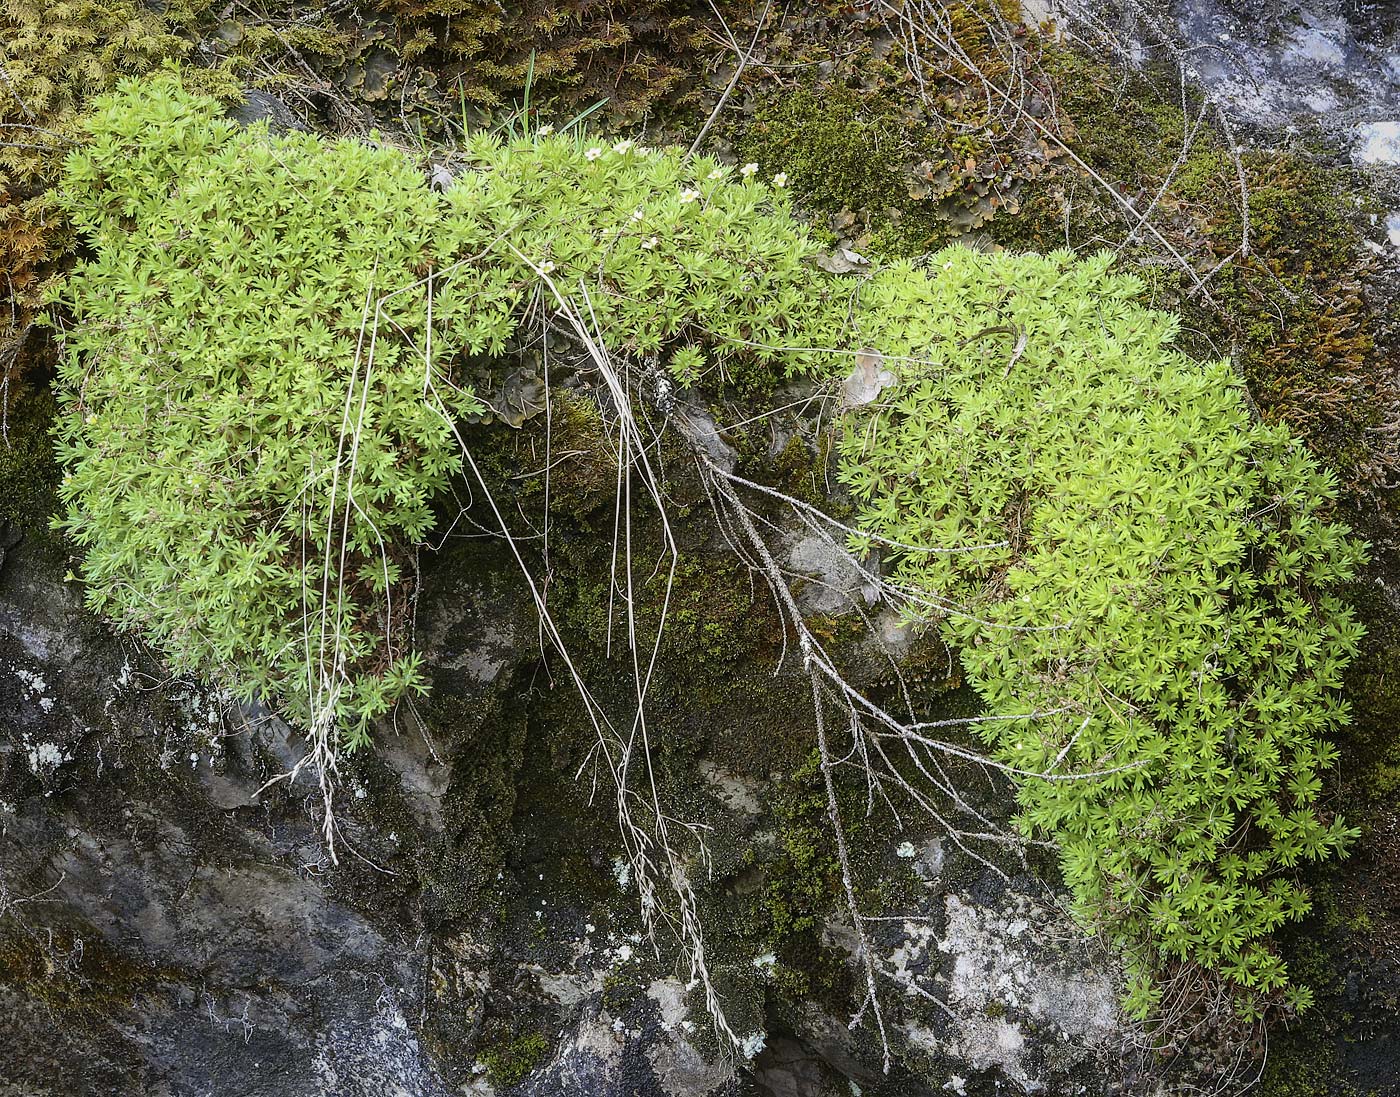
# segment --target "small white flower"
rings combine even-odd
[[[680,194],[680,201],[684,204],[694,203],[700,196],[699,190],[688,188],[682,190]]]
[[[555,265],[553,261],[549,260],[543,260],[538,266],[539,272],[543,274],[549,274],[555,270]]]
[[[585,153],[586,159],[591,162],[596,160],[603,155],[603,150],[599,147],[590,147]]]
[[[646,250],[654,250],[658,245],[658,238],[655,236],[651,236],[641,244],[642,248]]]
[[[551,135],[554,131],[554,127],[553,124],[545,124],[538,129],[537,134],[542,137]]]
[[[652,155],[656,150],[650,146],[638,146],[637,151],[643,155]]]
[[[631,214],[632,221],[642,221],[645,215],[643,209],[639,207]]]
[[[89,413],[85,419],[85,424],[90,425],[96,423],[97,417],[95,413]]]
[[[722,167],[718,167],[707,174],[707,179],[712,180],[716,180],[722,178],[725,173],[724,169]]]
[[[749,177],[757,173],[758,169],[757,163],[749,162],[744,165],[740,170],[742,176]]]
[[[631,138],[621,140],[613,145],[613,151],[620,155],[624,155],[632,149],[635,143]]]
[[[778,188],[782,188],[786,186],[788,178],[786,172],[780,172],[774,176],[772,181],[774,186]]]

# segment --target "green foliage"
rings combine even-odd
[[[372,719],[418,681],[415,657],[401,650],[412,548],[431,526],[430,500],[461,465],[451,419],[483,410],[447,373],[458,355],[500,357],[535,294],[572,294],[621,352],[669,359],[686,377],[798,369],[814,356],[781,348],[833,341],[829,288],[802,261],[813,247],[787,212],[782,191],[710,161],[620,143],[595,145],[585,134],[471,138],[465,149],[467,172],[444,194],[435,193],[400,149],[239,128],[168,73],[100,100],[89,122],[90,140],[67,159],[61,202],[96,256],[76,268],[62,296],[76,324],[65,332],[57,455],[70,472],[61,485],[65,528],[83,551],[89,604],[160,644],[177,670],[220,672],[244,695],[276,700],[301,725],[329,712],[359,743]]]
[[[0,149],[0,169],[11,181],[26,184],[45,173],[45,154],[56,131],[61,131],[91,97],[109,90],[121,76],[142,74],[159,67],[165,60],[182,56],[190,46],[177,32],[207,6],[207,0],[178,0],[158,12],[137,0],[0,0],[0,38],[4,43],[3,55],[5,78],[0,84],[0,119],[43,127],[38,131],[26,131],[35,139],[15,141]]]
[[[22,349],[35,312],[42,307],[43,294],[73,238],[44,188],[50,184],[69,143],[71,124],[90,97],[110,89],[121,75],[144,73],[187,51],[189,43],[177,32],[191,22],[208,0],[177,0],[158,13],[138,0],[0,0],[0,116],[5,138],[0,144],[0,270],[7,275],[0,283],[0,415],[10,414],[25,384]]]
[[[1264,940],[1276,927],[1308,910],[1308,896],[1287,877],[1297,864],[1339,853],[1356,832],[1319,809],[1321,774],[1338,755],[1325,736],[1348,719],[1335,690],[1363,632],[1335,592],[1364,558],[1363,546],[1323,516],[1336,487],[1283,428],[1250,422],[1240,385],[1224,362],[1198,365],[1171,348],[1175,320],[1134,304],[1141,281],[1109,272],[1112,256],[983,256],[955,248],[934,257],[928,274],[908,265],[889,267],[867,283],[859,319],[868,343],[901,360],[899,383],[874,413],[851,425],[842,444],[843,479],[863,503],[863,528],[898,544],[968,551],[897,553],[893,576],[923,596],[996,721],[979,725],[999,759],[1019,772],[1022,829],[1055,836],[1080,916],[1122,942],[1134,964],[1130,1007],[1146,1016],[1154,1001],[1152,974],[1178,961],[1218,970],[1239,989],[1246,1012],[1269,997],[1304,1006],[1306,990],[1287,991],[1284,964]]]
[[[1153,973],[1181,961],[1220,970],[1250,1011],[1269,1000],[1304,1006],[1266,937],[1309,906],[1290,870],[1340,850],[1354,832],[1319,810],[1320,774],[1336,757],[1325,736],[1348,716],[1334,690],[1362,632],[1334,592],[1362,558],[1362,548],[1325,515],[1335,487],[1282,428],[1250,422],[1239,385],[1223,363],[1197,366],[1172,349],[1173,320],[1134,304],[1141,282],[1108,272],[1109,260],[940,252],[929,271],[896,262],[861,283],[825,277],[807,262],[816,246],[790,214],[783,189],[712,161],[571,132],[469,135],[454,183],[439,195],[402,150],[236,127],[169,74],[101,101],[88,143],[68,159],[62,202],[95,251],[71,279],[58,434],[66,528],[81,548],[91,604],[160,643],[178,668],[225,673],[245,695],[264,694],[304,723],[329,706],[357,742],[373,717],[418,680],[401,638],[411,548],[429,530],[429,501],[461,464],[454,422],[482,411],[452,370],[506,354],[531,308],[569,302],[618,354],[652,368],[658,392],[678,382],[772,387],[782,374],[846,372],[850,359],[809,348],[878,348],[899,382],[849,425],[840,464],[872,537],[968,552],[896,552],[893,575],[925,601],[997,721],[981,724],[998,756],[1021,773],[1022,826],[1055,836],[1082,915],[1121,941],[1135,962],[1134,1009],[1151,1010]],[[331,675],[344,689],[326,701],[320,620],[342,645]]]
[[[783,190],[702,156],[686,162],[677,151],[644,148],[626,140],[610,145],[584,135],[512,136],[485,134],[469,138],[462,153],[470,169],[446,193],[439,242],[445,257],[492,252],[492,270],[472,277],[438,302],[444,322],[473,311],[495,311],[504,337],[519,306],[520,292],[502,296],[487,288],[546,277],[558,293],[580,300],[580,283],[591,287],[583,304],[612,349],[647,357],[665,353],[679,379],[726,378],[759,367],[770,385],[773,365],[788,373],[817,365],[819,354],[784,348],[831,345],[839,334],[838,287],[804,263],[816,248],[790,215]],[[499,352],[500,344],[475,348]]]
[[[215,102],[190,95],[169,75],[100,101],[90,121],[92,139],[67,160],[61,201],[97,254],[76,268],[63,294],[77,325],[64,332],[57,455],[70,470],[59,491],[67,510],[60,524],[83,550],[88,603],[125,626],[142,628],[180,671],[224,670],[242,695],[281,699],[294,719],[307,724],[314,702],[361,736],[368,721],[417,681],[415,660],[397,650],[402,627],[404,547],[423,538],[432,522],[428,504],[460,462],[448,422],[421,398],[426,374],[414,341],[425,331],[426,287],[416,280],[431,256],[436,201],[412,166],[394,150],[296,135],[276,139],[218,118]],[[444,356],[486,332],[434,332]],[[459,415],[479,407],[468,393],[450,393],[446,405]]]

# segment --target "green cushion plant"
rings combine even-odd
[[[353,740],[404,690],[417,685],[416,660],[399,646],[405,550],[431,527],[430,501],[460,462],[448,424],[421,399],[423,363],[410,349],[413,333],[422,331],[426,291],[415,275],[429,259],[435,200],[403,157],[392,150],[295,134],[273,140],[220,118],[216,103],[183,93],[173,76],[101,100],[89,122],[91,138],[66,160],[62,200],[75,227],[95,249],[61,290],[76,324],[64,332],[57,456],[70,469],[59,492],[68,509],[60,522],[81,549],[89,605],[156,641],[177,671],[220,672],[245,698],[262,693],[304,726],[319,714],[342,725]],[[464,392],[453,399],[459,414],[479,408]],[[371,326],[378,298],[411,284],[380,307],[381,323]]]
[[[1076,781],[1028,776],[1020,782],[1021,828],[1055,838],[1080,917],[1121,942],[1132,961],[1131,1009],[1146,1017],[1155,1006],[1157,975],[1175,962],[1219,970],[1238,990],[1246,1014],[1270,999],[1306,1005],[1305,987],[1285,992],[1285,964],[1266,942],[1271,931],[1308,911],[1307,894],[1286,875],[1300,862],[1335,855],[1356,832],[1318,807],[1322,773],[1338,755],[1324,736],[1346,722],[1347,708],[1335,691],[1364,631],[1336,593],[1364,558],[1363,545],[1325,516],[1336,486],[1284,428],[1252,422],[1242,386],[1225,362],[1199,364],[1172,349],[1175,318],[1134,303],[1143,288],[1135,276],[1111,272],[1112,255],[980,255],[953,248],[933,257],[926,272],[904,263],[880,271],[864,288],[859,316],[866,342],[904,360],[878,409],[850,423],[841,446],[842,478],[862,503],[862,528],[902,545],[1001,546],[968,553],[895,555],[891,574],[922,596],[992,714],[1015,719],[978,724],[997,759],[1024,774],[1101,774]]]
[[[331,722],[352,746],[396,697],[423,684],[403,637],[412,551],[432,525],[430,502],[462,467],[457,422],[482,407],[455,379],[466,359],[501,355],[530,310],[573,300],[613,350],[681,383],[768,385],[784,374],[844,375],[853,351],[878,349],[895,383],[847,420],[840,473],[860,504],[866,540],[954,547],[1006,542],[970,553],[890,553],[890,576],[961,654],[991,713],[1016,719],[983,724],[992,753],[1018,771],[1024,831],[1054,836],[1082,917],[1119,939],[1135,965],[1130,1006],[1149,1013],[1157,975],[1174,962],[1216,969],[1239,988],[1246,1012],[1271,999],[1306,1005],[1266,938],[1308,907],[1289,870],[1340,850],[1353,832],[1319,809],[1320,774],[1336,757],[1325,736],[1347,718],[1335,686],[1362,633],[1334,592],[1362,558],[1362,547],[1325,516],[1334,485],[1283,430],[1251,422],[1241,388],[1224,363],[1196,364],[1172,349],[1173,320],[1133,303],[1141,283],[1111,270],[1109,256],[983,256],[955,248],[857,280],[826,277],[809,262],[817,249],[777,186],[712,161],[571,132],[468,136],[457,158],[458,178],[440,194],[408,152],[382,145],[238,128],[167,73],[100,100],[66,166],[61,202],[93,251],[68,279],[57,451],[68,472],[61,491],[91,605],[156,642],[177,669],[216,674],[304,725]]]
[[[76,267],[60,294],[69,316],[60,381],[59,459],[66,467],[61,525],[81,549],[89,604],[158,643],[177,670],[220,674],[244,697],[263,696],[304,727],[318,718],[341,727],[351,746],[364,741],[370,721],[421,680],[403,641],[411,549],[431,527],[430,502],[462,464],[451,420],[482,409],[471,393],[452,384],[461,356],[500,355],[528,305],[550,281],[569,293],[581,278],[606,287],[588,305],[615,348],[643,356],[674,355],[678,375],[726,369],[724,356],[707,362],[697,343],[735,344],[735,363],[795,369],[809,356],[748,346],[801,344],[794,332],[821,333],[830,292],[802,262],[813,246],[787,212],[782,191],[711,161],[573,134],[471,137],[461,154],[466,173],[443,194],[431,189],[424,168],[397,147],[237,127],[212,100],[183,90],[176,73],[165,73],[99,99],[86,123],[89,136],[67,159],[59,200],[94,254]]]

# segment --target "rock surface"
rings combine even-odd
[[[734,958],[758,1005],[739,1063],[719,1049],[694,991],[639,933],[635,889],[616,865],[606,809],[587,832],[562,837],[516,805],[493,899],[502,916],[484,921],[436,915],[413,864],[441,858],[473,769],[451,741],[430,741],[411,720],[345,775],[337,865],[330,862],[313,819],[317,796],[306,780],[263,786],[297,761],[296,745],[273,720],[248,722],[225,698],[189,682],[165,679],[149,656],[93,621],[47,551],[13,537],[0,578],[0,858],[0,1093],[26,1097],[141,1094],[414,1095],[519,1093],[540,1097],[699,1097],[743,1093],[814,1097],[869,1093],[1054,1092],[1071,1078],[1094,1094],[1120,1078],[1124,1033],[1115,1014],[1116,975],[1022,871],[1014,888],[928,834],[888,844],[880,871],[907,884],[902,918],[870,924],[882,965],[896,1064],[887,1079],[867,1033],[846,1027],[855,1002],[820,1004],[783,992],[792,975],[772,955]],[[539,657],[535,637],[490,574],[446,570],[431,581],[420,614],[420,641],[464,696],[518,689],[517,671]],[[715,818],[760,846],[774,841],[765,785],[710,759],[697,767]],[[589,865],[608,887],[570,891],[559,877],[559,863]],[[825,937],[838,957],[851,947],[849,921],[834,914]],[[507,998],[515,1036],[491,1027]],[[399,813],[369,810],[388,799]],[[745,886],[732,876],[720,892]]]
[[[271,784],[301,757],[295,734],[195,683],[169,679],[150,656],[93,620],[36,531],[6,528],[0,540],[0,1095],[364,1095],[527,1094],[531,1097],[811,1097],[1117,1093],[1146,1089],[1131,1031],[1115,1011],[1120,979],[1114,960],[1082,937],[1032,867],[1002,856],[985,866],[938,832],[917,828],[862,837],[862,871],[894,892],[867,925],[895,1061],[886,1075],[869,1018],[850,1028],[863,996],[851,922],[838,901],[815,932],[824,948],[778,956],[755,945],[754,911],[781,906],[785,862],[818,892],[822,866],[794,859],[795,831],[781,799],[795,764],[745,756],[734,741],[787,735],[775,705],[752,697],[741,667],[704,671],[705,645],[697,640],[676,689],[662,698],[667,741],[658,766],[676,785],[678,802],[713,831],[714,877],[699,884],[727,1008],[745,1045],[737,1058],[718,1047],[689,975],[670,950],[653,951],[640,925],[638,892],[622,858],[613,804],[590,788],[587,746],[555,732],[569,682],[543,653],[535,612],[504,553],[450,551],[431,565],[419,606],[417,641],[430,657],[433,697],[382,730],[373,754],[348,761],[339,801],[338,863],[331,862],[317,825],[319,793],[307,779]],[[1385,6],[1311,0],[1259,9],[1226,0],[1182,0],[1163,9],[1192,48],[1196,76],[1255,133],[1316,126],[1359,163],[1383,171],[1400,158],[1400,30]],[[803,608],[816,615],[871,612],[882,650],[911,658],[914,642],[885,611],[871,611],[869,571],[823,538],[792,536],[783,562],[804,579]],[[529,417],[532,380],[523,374],[496,412],[508,422]],[[705,452],[725,470],[737,468],[738,453],[706,419]],[[1393,1024],[1368,1068],[1378,1087],[1394,1077]],[[990,788],[976,806],[1000,819],[1010,810],[1004,789]],[[853,404],[879,396],[878,371],[846,393]],[[1371,1006],[1360,975],[1345,1000],[1361,1014]],[[554,578],[582,584],[572,558]],[[733,711],[761,713],[758,736]],[[256,101],[252,111],[278,119],[275,101]]]

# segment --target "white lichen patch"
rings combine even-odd
[[[576,971],[550,972],[538,965],[531,964],[526,967],[535,976],[541,989],[563,1007],[571,1008],[585,1001],[594,994],[602,992],[604,972],[600,970],[590,971],[581,967]]]
[[[689,1012],[686,1003],[686,987],[679,979],[670,977],[654,980],[647,988],[647,996],[657,1003],[660,1013],[660,1026],[663,1031],[669,1032],[681,1025],[687,1018]]]
[[[727,807],[744,814],[758,816],[763,810],[759,795],[762,787],[760,783],[743,779],[726,771],[713,761],[705,760],[698,764],[697,769],[701,777],[713,787],[717,796]]]
[[[46,714],[53,711],[56,701],[48,695],[48,684],[44,677],[38,673],[21,668],[15,668],[14,673],[24,690],[25,699],[37,705],[40,710]]]
[[[133,668],[129,659],[124,659],[119,672],[112,680],[112,688],[103,705],[103,713],[109,713],[112,707],[116,703],[127,693],[135,688],[133,681]]]
[[[766,975],[771,977],[777,969],[777,959],[774,953],[768,952],[754,957],[751,964]]]
[[[1392,164],[1400,163],[1400,121],[1386,120],[1367,123],[1358,127],[1353,154],[1355,161],[1363,165]]]
[[[1117,973],[1103,961],[1091,961],[1078,930],[1064,918],[1025,896],[1009,891],[995,907],[979,905],[964,895],[950,894],[944,897],[946,920],[941,930],[928,921],[905,921],[900,945],[887,958],[888,972],[914,996],[933,995],[947,1004],[950,1024],[933,1028],[912,1021],[903,1028],[911,1043],[933,1054],[956,1058],[977,1070],[997,1069],[1028,1093],[1044,1092],[1050,1073],[1100,1050],[1120,1047],[1123,1031],[1118,1009],[1119,983]]]
[[[945,863],[946,856],[942,841],[937,838],[933,838],[923,844],[914,863],[914,870],[927,882],[936,881],[940,876]]]
[[[29,767],[32,773],[40,777],[51,775],[61,765],[72,760],[72,755],[63,749],[60,744],[46,741],[35,743],[25,734],[23,742]]]
[[[190,686],[182,686],[172,693],[172,698],[179,706],[186,719],[184,730],[190,735],[198,737],[209,744],[211,748],[216,748],[223,735],[225,712],[232,706],[234,699],[226,690],[205,690]]]

